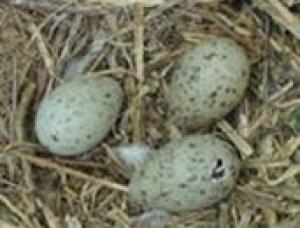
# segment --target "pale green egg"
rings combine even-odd
[[[233,40],[226,38],[211,37],[202,40],[197,44],[189,49],[178,59],[177,64],[171,78],[168,91],[166,97],[169,108],[169,118],[178,127],[190,129],[208,125],[218,119],[222,118],[232,110],[242,99],[249,80],[249,62],[244,50]]]
[[[239,172],[240,166],[240,160],[237,155],[235,148],[226,142],[213,135],[206,134],[204,135],[197,134],[184,137],[170,142],[157,151],[153,151],[150,155],[137,169],[132,177],[130,185],[130,195],[132,199],[147,208],[156,208],[168,211],[175,212],[198,209],[210,206],[221,200],[229,194],[235,186]]]
[[[113,79],[105,77],[80,77],[64,83],[56,88],[47,96],[43,99],[40,105],[36,116],[35,127],[36,134],[40,142],[51,152],[58,155],[76,155],[86,152],[102,140],[110,131],[119,115],[123,99],[123,93],[118,83]]]

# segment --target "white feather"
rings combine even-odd
[[[139,144],[130,144],[117,147],[115,150],[119,158],[124,164],[127,168],[131,169],[137,166],[137,165],[145,160],[151,151],[151,149],[148,145],[141,143],[137,143]]]

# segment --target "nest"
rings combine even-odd
[[[243,100],[231,114],[206,130],[220,134],[237,147],[243,157],[243,167],[236,188],[228,198],[215,206],[195,211],[171,215],[168,227],[290,227],[300,227],[300,188],[299,183],[300,161],[294,158],[299,153],[300,137],[291,130],[287,123],[287,115],[300,104],[300,45],[300,21],[296,15],[300,8],[298,0],[236,1],[201,0],[150,1],[146,8],[141,3],[127,4],[135,1],[115,1],[100,1],[84,0],[75,2],[63,1],[19,0],[0,3],[0,205],[0,227],[57,228],[129,227],[133,220],[143,213],[143,208],[128,199],[128,176],[112,152],[112,148],[124,142],[146,141],[154,145],[160,145],[180,133],[166,124],[163,96],[167,81],[177,56],[189,45],[208,35],[226,36],[233,39],[245,48],[252,64],[250,85]],[[98,72],[118,80],[123,87],[126,97],[121,116],[110,135],[89,153],[81,156],[69,158],[56,157],[48,153],[38,144],[33,131],[34,118],[38,105],[44,94],[62,82],[65,70],[71,61],[89,52],[88,62],[78,70],[86,72]],[[87,52],[98,34],[102,35],[101,49]]]

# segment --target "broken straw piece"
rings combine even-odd
[[[137,4],[141,4],[141,5],[150,7],[151,6],[159,5],[165,2],[165,0],[86,0],[87,3],[92,3],[107,4],[117,6],[123,6]]]

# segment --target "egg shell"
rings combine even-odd
[[[186,51],[178,60],[170,82],[168,91],[166,95],[166,99],[169,106],[169,116],[171,121],[177,126],[181,128],[190,129],[208,125],[217,119],[220,119],[228,113],[239,103],[243,96],[249,80],[249,61],[243,49],[233,40],[226,38],[211,37],[202,40],[197,44]]]
[[[113,79],[105,77],[81,77],[69,81],[62,84],[56,88],[47,96],[42,101],[36,114],[35,130],[39,141],[53,153],[59,155],[76,155],[86,152],[98,143],[109,133],[119,114],[121,108],[123,97],[123,93],[118,83]]]
[[[184,137],[170,142],[151,155],[143,164],[141,164],[133,175],[129,187],[130,196],[133,200],[148,208],[154,208],[166,210],[172,212],[178,212],[188,210],[194,210],[213,205],[228,195],[232,190],[236,183],[240,167],[240,161],[234,148],[228,143],[213,135],[206,134],[204,135],[197,134]]]

